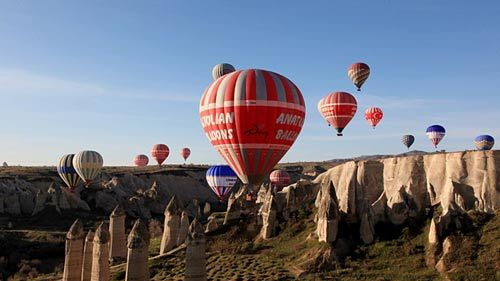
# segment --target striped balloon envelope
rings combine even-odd
[[[351,120],[355,114],[357,110],[357,102],[355,98],[351,94],[344,92],[333,92],[324,97],[321,105],[320,112],[327,122],[337,130],[338,136],[342,136],[342,132],[347,125]]]
[[[288,173],[286,171],[282,170],[273,170],[269,176],[271,184],[276,187],[281,188],[288,185],[290,182],[290,177]]]
[[[235,68],[230,64],[226,63],[222,63],[214,66],[212,70],[212,77],[215,81],[216,80],[224,75],[235,71]]]
[[[322,112],[321,108],[324,100],[324,98],[322,98],[318,103],[317,107],[318,111],[323,118],[325,118],[325,117]],[[331,125],[327,122],[325,122],[328,124],[329,127]]]
[[[480,135],[475,138],[475,144],[478,150],[491,150],[493,147],[495,142],[493,137],[489,135]]]
[[[208,184],[213,191],[219,198],[222,201],[224,198],[231,190],[237,181],[238,178],[235,172],[227,165],[217,165],[209,168],[206,173],[206,179]]]
[[[223,76],[210,84],[205,91],[201,99],[199,111],[201,123],[206,135],[214,147],[236,173],[243,183],[255,187],[260,185],[274,167],[290,148],[300,133],[305,117],[305,105],[301,92],[293,82],[281,75],[270,71],[254,69],[236,71]]]
[[[140,154],[140,155],[135,156],[133,161],[134,165],[141,167],[146,166],[147,166],[148,162],[149,162],[149,158],[145,155],[144,154]]]
[[[348,75],[349,77],[357,88],[358,91],[360,91],[361,87],[368,78],[370,73],[370,69],[368,65],[364,63],[360,62],[351,65],[348,69]]]
[[[157,161],[158,165],[161,165],[166,160],[169,155],[169,149],[167,145],[163,144],[155,144],[151,150],[151,156]]]
[[[374,128],[380,122],[383,117],[383,112],[380,108],[376,107],[369,107],[365,112],[365,120]]]
[[[443,138],[445,136],[445,132],[446,132],[444,127],[440,125],[432,125],[427,128],[426,133],[428,137],[431,141],[434,146],[435,148]]]
[[[185,147],[181,149],[181,155],[185,161],[186,161],[189,156],[190,156],[191,152],[191,150],[189,148]]]
[[[412,144],[414,143],[415,139],[416,138],[412,135],[403,135],[402,139],[402,143],[409,149]]]
[[[82,151],[75,155],[73,159],[73,165],[76,171],[81,178],[85,183],[86,186],[89,186],[91,183],[97,176],[100,172],[103,165],[103,158],[98,152],[92,151],[86,150],[88,151]]]
[[[81,182],[80,176],[77,173],[73,165],[73,159],[75,155],[76,154],[67,154],[62,156],[57,166],[57,171],[62,180],[65,182],[70,191],[74,191],[74,190]]]

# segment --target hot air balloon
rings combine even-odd
[[[165,161],[169,154],[169,149],[167,145],[163,144],[155,144],[151,150],[151,155],[157,162],[159,166]]]
[[[412,135],[403,135],[402,140],[403,144],[409,149],[412,144],[414,143],[415,139],[416,138]]]
[[[236,173],[243,183],[255,188],[260,185],[272,169],[291,147],[301,130],[305,115],[305,106],[303,97],[296,85],[284,76],[270,71],[254,69],[236,71],[226,75],[211,83],[205,91],[201,99],[199,112],[202,126],[211,143]]]
[[[149,162],[149,158],[145,155],[144,154],[140,154],[140,155],[135,156],[133,161],[135,165],[140,167],[147,166],[148,162]]]
[[[271,184],[272,184],[275,189],[275,192],[279,191],[290,183],[290,177],[288,173],[286,171],[282,170],[274,170],[269,176]]]
[[[369,76],[370,72],[370,69],[368,65],[364,63],[360,62],[351,65],[348,69],[348,75],[349,77],[357,88],[357,91],[360,91],[361,86],[362,86]]]
[[[219,198],[222,201],[224,198],[231,190],[237,181],[238,178],[235,172],[227,165],[217,165],[209,168],[206,173],[206,179],[208,184],[213,191]]]
[[[214,66],[212,70],[212,76],[214,80],[216,80],[224,75],[235,71],[235,68],[230,64],[226,63],[222,63]]]
[[[376,107],[369,107],[365,112],[365,118],[370,125],[374,128],[380,121],[383,117],[383,112],[380,108]]]
[[[80,176],[77,173],[73,165],[73,159],[75,155],[76,154],[67,154],[62,156],[57,166],[57,171],[62,180],[65,182],[70,191],[74,191],[74,190],[81,182]]]
[[[191,152],[189,148],[185,147],[181,149],[181,155],[184,159],[186,161],[188,157],[189,157]]]
[[[323,113],[321,108],[323,103],[324,98],[322,98],[318,103],[317,108],[320,114],[324,119],[325,117]],[[327,122],[325,122],[328,124],[329,127],[331,125]]]
[[[98,152],[86,150],[87,151],[82,151],[75,155],[73,159],[73,165],[80,178],[84,181],[87,188],[91,183],[98,175],[103,165],[103,158]]]
[[[492,136],[488,135],[480,135],[475,138],[475,144],[478,150],[491,150],[494,145],[494,139]]]
[[[433,125],[429,127],[428,127],[426,131],[426,133],[428,137],[431,141],[435,148],[437,146],[441,140],[445,135],[445,129],[443,126],[437,125]]]
[[[326,121],[336,129],[338,133],[337,136],[342,136],[342,132],[343,130],[351,120],[355,114],[357,109],[357,102],[355,98],[351,94],[344,92],[333,92],[324,97],[323,100],[320,111]]]

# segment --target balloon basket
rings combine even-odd
[[[341,133],[337,133],[337,136],[343,136],[343,134]]]

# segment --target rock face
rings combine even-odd
[[[188,214],[184,211],[183,210],[181,217],[177,243],[177,247],[178,246],[184,243],[188,234],[189,228],[189,219]]]
[[[267,239],[274,237],[276,235],[278,223],[277,218],[277,205],[272,194],[269,199],[265,201],[262,207],[262,220],[263,224],[262,228],[261,233],[262,238]]]
[[[319,241],[328,242],[328,243],[333,242],[336,240],[338,232],[338,226],[340,219],[337,200],[335,193],[335,188],[332,183],[331,183],[323,187],[321,194],[322,194],[318,210],[317,228],[316,232],[318,236]]]
[[[196,218],[194,219],[190,226],[188,236],[186,240],[187,247],[186,250],[186,254],[185,281],[206,281],[206,267],[205,244],[205,240],[203,228]]]
[[[68,232],[66,236],[65,255],[65,260],[62,281],[80,281],[82,269],[83,251],[83,241],[84,237],[83,226],[80,220],[77,219],[73,224]]]
[[[110,279],[109,251],[109,245],[110,235],[108,230],[109,226],[103,222],[97,229],[94,237],[93,244],[93,255],[92,264],[91,281],[109,281]]]
[[[214,231],[218,229],[219,227],[218,223],[217,222],[215,217],[209,217],[208,221],[205,228],[205,233],[209,233]]]
[[[94,235],[93,231],[90,230],[87,235],[85,239],[85,243],[84,247],[83,258],[82,270],[81,279],[83,281],[90,281],[91,279],[92,268],[93,250],[93,243]]]
[[[126,274],[125,281],[148,281],[149,279],[148,258],[149,254],[148,250],[150,241],[150,236],[145,222],[139,219],[135,223],[128,237],[128,250],[126,270]]]
[[[113,211],[110,216],[110,223],[109,227],[110,237],[110,259],[125,259],[127,255],[126,243],[125,238],[125,212],[121,206],[117,206]]]
[[[165,210],[165,214],[164,229],[160,249],[160,254],[166,253],[178,245],[177,244],[179,233],[181,218],[181,214],[182,210],[176,196],[173,196]]]

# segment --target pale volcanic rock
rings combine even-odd
[[[125,217],[126,217],[124,209],[118,204],[113,211],[110,216],[109,232],[110,234],[110,257],[113,261],[113,259],[125,259],[127,255],[126,243],[125,226]]]
[[[228,201],[228,206],[226,212],[223,225],[224,224],[225,225],[231,222],[240,218],[241,214],[240,208],[238,204],[239,204],[239,201],[235,193],[232,193],[229,198]]]
[[[203,214],[204,218],[208,218],[210,215],[212,211],[211,210],[212,208],[210,203],[209,202],[205,202],[203,210]]]
[[[47,193],[43,192],[42,190],[38,190],[36,194],[35,201],[35,205],[33,210],[32,215],[35,215],[45,209],[46,205],[46,202],[48,197]]]
[[[186,240],[186,246],[187,244],[186,253],[185,275],[184,280],[187,281],[204,281],[207,279],[206,274],[206,256],[205,251],[206,245],[203,228],[196,218],[194,219],[190,226],[188,236]]]
[[[450,237],[446,237],[443,243],[442,255],[440,259],[437,263],[435,267],[437,271],[442,273],[447,271],[451,269],[448,260],[454,248],[456,248],[456,241]]]
[[[83,226],[80,220],[77,219],[72,225],[67,233],[66,237],[65,248],[65,257],[64,268],[63,272],[62,281],[80,281],[82,269],[83,253],[83,246],[84,235]]]
[[[100,224],[95,233],[93,243],[93,255],[92,264],[91,281],[109,281],[110,279],[109,251],[109,241],[110,237],[108,224],[104,222]]]
[[[170,201],[165,210],[165,214],[164,229],[160,249],[160,254],[166,253],[175,247],[177,243],[179,235],[179,231],[181,220],[181,214],[182,210],[176,196],[173,196]]]
[[[93,252],[93,246],[94,232],[91,230],[89,230],[85,239],[84,249],[83,254],[83,260],[81,277],[81,281],[90,281],[91,279],[92,268]]]
[[[181,215],[180,225],[179,230],[178,236],[177,245],[178,246],[184,243],[188,234],[190,222],[189,224],[189,218],[187,212],[183,211]]]
[[[263,225],[261,230],[261,234],[262,238],[267,239],[274,237],[276,234],[278,224],[277,219],[277,208],[275,200],[273,195],[270,195],[270,198],[265,201],[262,207],[262,219]]]
[[[215,217],[209,217],[208,221],[205,228],[205,233],[210,233],[218,229],[219,227],[219,226]]]
[[[336,240],[338,232],[338,226],[340,219],[337,200],[335,193],[335,188],[331,182],[330,184],[323,187],[321,200],[320,205],[318,209],[318,217],[316,233],[317,233],[319,241],[328,242],[328,243],[333,242]]]
[[[128,237],[128,242],[127,246],[128,248],[125,281],[145,281],[149,280],[149,274],[148,261],[149,253],[150,235],[146,224],[142,219],[138,219],[135,223]]]

